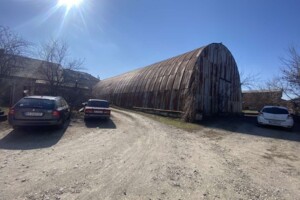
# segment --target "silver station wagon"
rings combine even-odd
[[[8,115],[8,120],[11,125],[15,128],[22,126],[45,126],[52,125],[60,127],[63,127],[66,120],[70,118],[70,108],[66,101],[62,97],[46,96],[29,96],[23,98],[19,101],[12,107],[10,109]]]

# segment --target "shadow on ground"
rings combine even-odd
[[[295,125],[293,131],[289,131],[286,129],[280,127],[266,126],[258,127],[256,124],[256,116],[234,116],[236,117],[228,116],[224,116],[220,117],[215,117],[207,119],[200,124],[208,128],[209,127],[239,133],[252,135],[271,138],[300,142],[300,123],[296,121],[295,120]]]
[[[58,129],[55,127],[29,127],[19,128],[10,132],[4,137],[0,140],[0,149],[21,150],[27,150],[44,148],[48,148],[56,144],[61,139],[65,132],[70,122],[68,121],[62,129]]]
[[[4,116],[0,116],[0,122],[6,121],[7,120],[7,116],[5,114]]]
[[[94,118],[96,119],[91,119],[85,120],[85,124],[87,128],[91,128],[108,129],[116,129],[116,126],[114,122],[110,119],[100,119]]]

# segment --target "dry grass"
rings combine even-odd
[[[173,118],[156,115],[143,112],[139,111],[131,110],[118,107],[113,106],[115,107],[114,108],[121,110],[127,111],[129,112],[133,112],[147,117],[164,124],[187,131],[191,132],[196,131],[203,129],[203,128],[201,125],[187,122],[185,122],[181,119],[177,118]]]
[[[140,115],[141,114],[155,120],[164,124],[168,125],[181,129],[191,132],[203,129],[204,128],[200,125],[183,121],[182,119],[172,118],[155,115],[150,114],[146,113],[141,113],[140,111]]]
[[[244,116],[256,116],[260,113],[258,111],[250,110],[243,110],[242,112]]]
[[[5,112],[5,114],[7,114],[9,110],[9,107],[0,107],[1,110]]]

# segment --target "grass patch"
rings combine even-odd
[[[254,110],[244,110],[241,112],[245,115],[258,115],[259,112]]]
[[[184,122],[183,120],[175,118],[172,118],[160,116],[144,113],[140,113],[140,114],[144,115],[161,123],[175,127],[181,129],[185,130],[190,132],[200,130],[204,128],[200,125],[192,123]]]
[[[139,114],[154,120],[164,124],[190,132],[191,132],[203,129],[203,128],[201,125],[192,123],[185,122],[181,119],[176,118],[172,118],[158,115],[152,114],[147,113],[139,111],[126,109],[114,106],[113,107],[117,109],[135,113]]]
[[[0,107],[1,110],[5,112],[5,114],[7,114],[9,110],[9,107]]]

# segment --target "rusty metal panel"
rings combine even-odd
[[[179,91],[177,90],[172,90],[171,92],[170,103],[169,110],[174,110],[178,111],[179,109],[178,103],[179,97]]]
[[[163,70],[161,75],[164,76],[168,76],[171,72],[171,70],[173,66],[174,62],[176,59],[176,58],[172,59],[168,59],[170,60],[165,64],[164,70]]]
[[[151,86],[151,91],[157,91],[160,85],[161,78],[160,73],[162,69],[163,71],[163,64],[162,64],[160,65],[159,65],[157,69],[155,75],[154,73],[154,78],[155,78],[152,85]]]
[[[132,82],[132,88],[131,93],[135,94],[136,93],[136,89],[138,86],[138,84],[139,74],[135,74],[132,80],[133,84]]]
[[[189,61],[186,68],[187,71],[192,70],[193,70],[193,67],[195,67],[195,63],[196,63],[198,58],[196,57],[192,57]]]
[[[174,75],[170,75],[168,78],[168,80],[166,84],[166,88],[164,89],[168,90],[172,90],[174,82],[176,76]]]
[[[175,63],[174,67],[172,68],[171,75],[176,75],[178,69],[181,65],[182,61],[183,63],[184,58],[186,55],[187,54],[182,54],[184,55],[178,56],[178,58]]]
[[[156,69],[154,70],[153,68],[153,71],[151,73],[151,81],[149,85],[149,88],[146,90],[150,91],[153,91],[154,89],[154,87],[158,77],[157,74],[158,70],[159,72],[161,68],[159,67],[163,64],[161,63],[159,64],[157,64],[152,67]]]
[[[184,89],[189,88],[189,83],[190,83],[193,71],[189,70],[191,71],[185,71],[181,84],[181,88]]]
[[[148,70],[146,75],[145,76],[145,77],[142,88],[141,87],[141,91],[148,92],[148,89],[150,84],[150,80],[151,80],[153,75],[152,71],[155,71],[151,68],[148,69],[150,70]]]
[[[159,91],[160,84],[162,80],[162,77],[157,77],[154,87],[154,91]]]
[[[142,72],[141,73],[139,83],[137,88],[137,92],[144,92],[144,88],[147,80],[146,81],[146,77],[148,73],[148,71],[150,71],[149,67],[148,69],[146,69]]]
[[[169,67],[167,71],[166,70],[166,75],[169,76],[171,75],[174,70],[173,69],[177,62],[177,60],[181,57],[179,56],[171,60],[170,64],[169,62]]]
[[[146,84],[145,89],[143,89],[147,92],[151,91],[150,90],[150,88],[149,90],[152,80],[153,82],[152,78],[148,78]]]
[[[132,92],[133,98],[133,104],[139,106],[140,106],[140,95],[139,90],[138,92],[140,86],[140,82],[143,78],[141,74],[139,74],[141,73],[137,74],[134,80],[135,84],[134,82],[133,94]]]
[[[139,74],[136,80],[135,81],[137,82],[135,91],[136,93],[140,93],[141,85],[144,80],[144,72],[143,74],[144,71],[140,73]]]
[[[156,74],[155,72],[154,76],[157,77],[161,76],[161,73],[164,68],[164,67],[167,62],[168,61],[163,61],[156,69]]]
[[[187,54],[182,54],[184,55],[179,56],[173,60],[172,64],[169,69],[169,73],[167,75],[169,76],[168,80],[166,84],[166,88],[164,89],[168,90],[172,90],[173,88],[174,83],[176,76],[177,71],[179,66],[181,65],[182,61],[186,55]],[[172,107],[170,104],[169,107]],[[168,95],[170,95],[169,93]]]
[[[181,81],[180,86],[181,89],[188,88],[189,84],[191,80],[192,74],[197,61],[198,57],[196,57],[196,56],[198,52],[197,49],[196,51],[190,52],[189,55],[190,59],[187,61],[185,69],[183,73],[183,76]]]
[[[176,74],[175,80],[173,85],[173,89],[175,90],[179,90],[180,86],[184,73],[186,67],[192,55],[190,54],[192,53],[187,53],[183,58]]]
[[[166,87],[168,79],[168,76],[163,76],[162,79],[159,90],[164,91]]]
[[[182,86],[181,84],[184,78],[184,74],[187,69],[187,67],[189,63],[189,62],[194,55],[198,52],[198,48],[197,50],[192,51],[186,54],[180,66],[181,70],[180,68],[178,72],[176,75],[173,87],[174,90],[178,90],[178,89],[182,88]],[[195,65],[196,63],[196,58],[193,63],[194,64],[190,63],[191,65]]]
[[[169,72],[167,72],[169,68],[169,62],[166,62],[161,71],[161,72],[159,76],[163,76],[161,77],[165,76],[167,76],[165,75]]]
[[[130,90],[131,81],[132,77],[132,74],[126,74],[126,77],[124,77],[125,81],[124,82],[124,87],[123,91],[124,93],[128,93]]]
[[[180,89],[179,91],[178,106],[179,109],[177,110],[184,111],[185,109],[185,100],[187,96],[188,92],[188,89]]]

